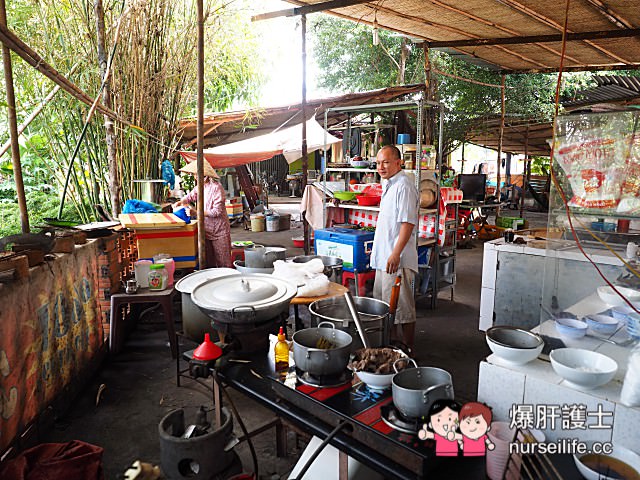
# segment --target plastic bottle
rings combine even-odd
[[[286,337],[282,325],[279,330],[278,337],[278,341],[275,346],[275,367],[276,371],[288,370],[289,366],[289,347],[286,341]]]
[[[148,277],[149,289],[157,291],[166,289],[167,283],[167,275],[164,264],[151,264],[150,267],[150,272]]]

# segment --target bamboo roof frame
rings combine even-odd
[[[427,45],[430,49],[441,49],[461,56],[465,60],[505,73],[547,73],[559,71],[564,14],[564,3],[553,0],[378,0],[351,4],[323,11],[328,14],[363,24],[372,25],[376,18],[378,27],[405,35]],[[628,70],[640,68],[640,10],[635,0],[573,0],[570,7],[567,34],[567,49],[563,71],[614,70]],[[299,7],[321,5],[323,0],[285,0]]]

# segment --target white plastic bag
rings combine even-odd
[[[326,295],[329,289],[329,279],[323,274],[324,264],[320,259],[313,259],[305,263],[299,263],[287,262],[280,260],[274,261],[274,271],[272,275],[295,284],[298,286],[298,297],[312,297]]]

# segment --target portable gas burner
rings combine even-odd
[[[422,426],[423,422],[420,418],[414,418],[405,416],[392,404],[391,404],[381,406],[381,418],[385,424],[392,428],[401,432],[410,434],[417,435]]]
[[[298,380],[303,384],[318,388],[331,388],[345,385],[351,382],[353,378],[353,374],[350,370],[346,369],[338,375],[313,375],[308,372],[304,372],[296,368],[296,375]]]

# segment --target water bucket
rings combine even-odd
[[[289,230],[291,225],[291,214],[285,214],[280,216],[279,225],[279,229],[280,231]]]
[[[250,217],[251,227],[251,231],[254,232],[260,232],[265,231],[265,226],[266,222],[265,220],[265,216],[260,214],[261,215],[251,215]]]
[[[266,216],[266,231],[270,232],[274,232],[279,230],[279,223],[280,217],[275,215],[268,215],[270,216]]]
[[[142,288],[149,288],[148,280],[148,276],[150,271],[150,266],[153,262],[149,260],[139,260],[134,263],[134,270],[135,278],[138,284]]]
[[[398,134],[397,137],[397,144],[409,144],[410,142],[410,134]]]

